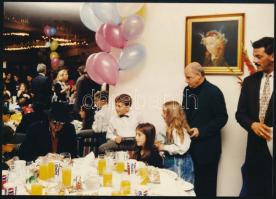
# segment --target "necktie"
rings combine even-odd
[[[270,98],[270,84],[269,79],[271,75],[266,74],[266,77],[264,86],[260,102],[260,106],[259,117],[261,123],[263,123],[265,118],[265,116],[268,106]]]

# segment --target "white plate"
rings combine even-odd
[[[160,175],[162,175],[162,173],[169,176],[171,179],[177,179],[178,177],[178,175],[174,172],[170,170],[166,169],[159,169]]]
[[[184,191],[188,191],[193,190],[194,186],[194,185],[188,182],[183,180],[184,179],[179,179],[179,181],[181,185],[181,187],[182,187]]]

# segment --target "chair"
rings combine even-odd
[[[106,142],[106,132],[96,133],[91,129],[87,129],[85,130],[80,130],[77,134],[77,144],[78,154],[80,157],[84,157],[85,156],[92,151],[93,151],[96,157],[97,157],[98,153],[98,147],[102,144]]]

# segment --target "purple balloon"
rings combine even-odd
[[[105,52],[101,52],[96,54],[94,60],[93,64],[95,68],[95,72],[108,84],[112,85],[116,85],[118,78],[118,64],[115,58],[111,55]]]
[[[132,16],[127,17],[125,21],[122,23],[121,28],[123,36],[126,40],[128,40],[135,39],[139,37],[143,31],[144,27],[144,23],[142,18],[140,16],[134,15],[130,15]]]
[[[107,41],[105,40],[103,32],[103,25],[101,25],[99,29],[96,31],[95,38],[97,44],[100,49],[105,52],[109,52],[111,51],[111,47]]]
[[[109,24],[104,24],[103,27],[103,34],[106,41],[113,47],[120,48],[124,48],[124,47],[126,44],[126,40],[124,38],[122,34],[121,29],[119,25]]]
[[[96,53],[95,53],[93,54],[92,54],[87,58],[86,63],[86,70],[88,74],[89,77],[94,81],[99,84],[103,84],[104,82],[100,76],[95,72],[95,67],[94,67],[95,65],[93,64],[95,57]]]

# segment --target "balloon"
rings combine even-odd
[[[92,9],[92,3],[83,3],[80,9],[80,18],[83,24],[89,29],[93,31],[95,31],[104,23],[98,19],[95,15]]]
[[[103,27],[103,32],[105,40],[112,46],[118,48],[122,48],[126,45],[126,41],[123,36],[120,27],[118,25],[108,24],[104,24]]]
[[[50,45],[50,47],[51,51],[55,51],[58,47],[58,42],[55,40],[53,40]]]
[[[46,36],[50,36],[50,30],[52,28],[48,25],[47,24],[44,28],[44,32]]]
[[[134,14],[139,16],[143,18],[144,18],[146,14],[146,5],[144,4],[142,8],[137,12]]]
[[[122,71],[123,70],[134,67],[136,65],[144,59],[146,54],[144,46],[140,44],[133,44],[123,49],[119,59],[118,61],[119,67]]]
[[[144,27],[143,19],[139,16],[135,15],[130,15],[132,16],[127,17],[125,21],[122,23],[121,28],[122,33],[124,38],[127,40],[135,39],[138,38],[143,31]]]
[[[111,46],[107,42],[104,37],[103,30],[103,25],[101,25],[99,29],[96,31],[95,38],[96,42],[98,46],[102,51],[109,52],[111,51]]]
[[[96,17],[100,20],[105,23],[115,24],[117,25],[119,24],[121,20],[117,10],[116,8],[116,4],[114,3],[93,3],[92,6],[92,8]]]
[[[51,52],[50,54],[50,58],[51,60],[55,58],[59,58],[59,54],[56,52]]]
[[[119,15],[123,17],[126,17],[133,14],[137,12],[143,7],[144,3],[117,3],[117,7]]]
[[[116,85],[118,78],[118,64],[115,58],[111,55],[105,52],[101,52],[96,54],[94,60],[93,64],[95,68],[95,72],[108,84],[112,85]]]
[[[59,58],[54,58],[52,59],[51,60],[51,66],[53,70],[57,70],[59,65]]]
[[[89,77],[94,81],[99,84],[103,84],[104,82],[100,76],[96,74],[98,73],[95,72],[95,67],[94,67],[95,65],[93,64],[94,58],[96,54],[95,52],[94,54],[92,54],[87,58],[86,63],[86,70],[88,74]]]
[[[51,27],[49,31],[50,36],[51,36],[55,35],[57,31],[55,27]]]

